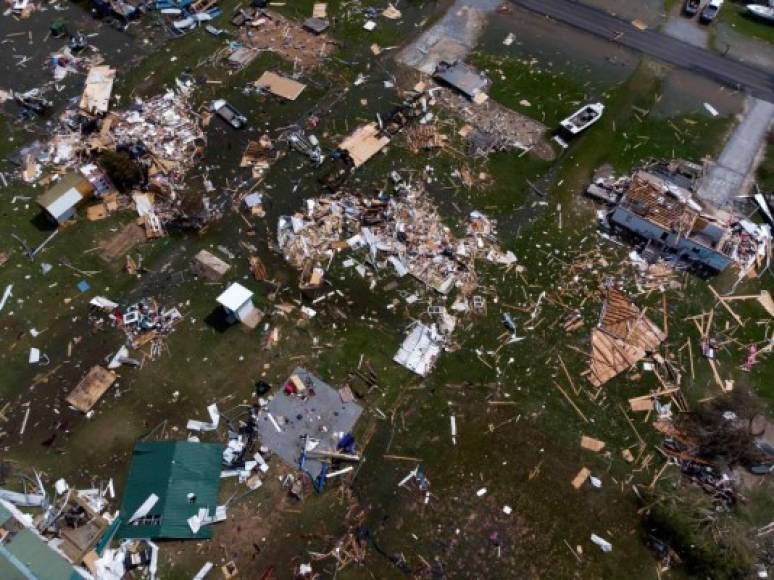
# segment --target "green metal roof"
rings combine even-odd
[[[0,505],[0,526],[1,526],[6,522],[13,517],[13,514],[1,504]]]
[[[121,516],[126,522],[148,498],[153,493],[160,498],[150,511],[147,517],[158,517],[158,523],[122,524],[117,533],[117,538],[206,539],[212,536],[211,526],[203,526],[195,535],[186,520],[198,513],[199,508],[208,508],[212,516],[216,510],[219,490],[223,445],[185,441],[165,442],[140,442],[135,447],[121,507]],[[189,493],[195,494],[195,500],[191,503],[188,498]]]
[[[82,576],[77,573],[72,565],[61,555],[48,546],[44,540],[31,530],[25,528],[6,538],[0,545],[0,577],[4,580],[82,580]]]

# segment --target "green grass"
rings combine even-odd
[[[757,178],[759,187],[766,192],[770,192],[774,191],[774,133],[768,135],[766,152],[765,156],[757,170]]]
[[[596,98],[603,90],[599,83],[592,81],[581,82],[569,76],[558,73],[549,67],[543,67],[537,62],[514,58],[499,58],[479,52],[470,56],[468,60],[488,74],[493,83],[488,93],[492,98],[505,106],[537,120],[551,128],[557,127],[559,122],[592,98]]]
[[[664,12],[668,15],[669,15],[676,5],[681,4],[685,0],[664,0]]]
[[[631,483],[649,483],[660,463],[636,473],[620,457],[620,449],[637,441],[617,405],[659,386],[651,373],[636,381],[623,376],[609,383],[599,404],[580,396],[574,399],[593,422],[584,423],[553,385],[569,386],[556,360],[560,353],[578,384],[587,360],[569,347],[588,350],[588,331],[596,322],[600,302],[594,290],[606,275],[622,280],[634,292],[625,249],[599,244],[589,203],[577,196],[596,166],[609,161],[622,173],[647,157],[684,156],[694,160],[717,149],[730,120],[691,116],[659,120],[647,114],[662,86],[658,74],[644,65],[625,84],[605,89],[605,117],[552,165],[512,153],[498,153],[481,162],[445,153],[412,156],[398,141],[359,170],[351,185],[366,194],[382,188],[389,171],[433,166],[440,184],[432,190],[444,218],[455,225],[469,209],[480,209],[506,222],[524,207],[531,210],[530,220],[500,228],[502,244],[515,252],[525,270],[523,276],[480,264],[481,292],[487,299],[487,313],[460,319],[455,350],[443,354],[435,371],[424,381],[391,362],[407,322],[424,314],[427,304],[406,305],[401,294],[419,289],[417,283],[405,277],[392,292],[382,288],[394,278],[385,274],[373,290],[352,271],[335,265],[326,278],[345,295],[320,302],[316,319],[301,323],[296,313],[265,319],[280,330],[280,345],[265,350],[263,328],[249,332],[237,326],[220,333],[204,323],[222,286],[189,279],[175,285],[149,274],[139,281],[108,267],[86,250],[131,216],[126,213],[102,222],[81,222],[63,232],[41,259],[68,256],[79,268],[103,270],[91,280],[95,292],[121,300],[158,291],[187,315],[168,341],[171,352],[139,369],[122,369],[119,384],[104,397],[91,421],[78,417],[60,403],[87,367],[100,361],[124,339],[117,329],[95,332],[85,320],[87,296],[72,289],[78,277],[61,267],[44,278],[17,251],[0,271],[0,288],[12,281],[26,302],[23,310],[7,305],[0,330],[0,403],[14,401],[7,456],[43,468],[78,485],[92,477],[116,477],[119,491],[132,442],[164,419],[180,438],[186,418],[203,417],[206,405],[216,400],[223,409],[251,399],[252,382],[262,377],[277,385],[299,363],[339,386],[364,355],[374,366],[380,387],[364,397],[365,412],[355,431],[363,446],[365,431],[375,429],[352,490],[368,511],[367,528],[387,554],[402,553],[415,569],[422,559],[441,562],[452,576],[590,578],[653,577],[654,562],[638,536],[639,524]],[[259,577],[269,564],[284,570],[296,556],[307,560],[307,550],[327,551],[345,530],[346,497],[335,480],[326,494],[292,507],[302,513],[285,517],[259,554],[234,554],[245,577]],[[242,219],[229,211],[203,235],[167,238],[140,247],[151,270],[185,271],[194,252],[221,244],[237,252],[228,280],[246,280],[248,253],[238,243],[256,243],[270,273],[287,286],[279,301],[300,301],[293,270],[263,244],[275,225],[268,220],[253,220],[261,236],[247,237]],[[576,106],[557,97],[580,99],[600,89],[554,73],[530,71],[517,61],[499,62],[482,55],[475,58],[505,72],[496,99],[514,107],[524,97],[533,103],[520,111],[554,121]],[[150,69],[160,74],[137,91],[151,95],[222,42],[194,36],[170,42],[170,48],[127,75],[119,89],[126,97]],[[698,337],[694,325],[685,319],[714,303],[704,281],[689,277],[683,290],[670,292],[670,350]],[[312,171],[298,156],[290,155],[272,168],[266,182],[274,198],[295,210],[301,201],[286,185],[287,178],[311,179]],[[26,364],[27,348],[40,344],[60,362],[73,338],[80,337],[69,362],[51,381],[27,392],[37,370]],[[204,66],[199,71],[227,82],[202,89],[196,100],[221,93],[238,99],[238,89],[264,66],[288,66],[267,56],[236,76]],[[429,505],[396,483],[416,464],[382,460],[383,452],[422,458],[433,493]],[[202,563],[201,546],[172,544],[162,550],[168,577],[190,577]],[[739,348],[721,353],[722,374],[735,378],[739,389],[766,387],[772,364],[765,360],[750,374],[738,372]],[[338,135],[372,114],[354,93],[325,124]],[[366,567],[350,567],[340,578],[397,577],[396,567],[371,549]],[[250,516],[262,521],[273,516],[282,492],[267,485],[250,498]],[[686,379],[685,392],[692,403],[717,392],[705,361],[698,360],[695,380]],[[29,239],[39,234],[29,222],[31,212],[4,205],[4,224]],[[583,464],[604,479],[603,489],[574,491],[568,483]],[[492,178],[467,190],[451,179],[451,171],[463,164]],[[558,329],[565,306],[582,309],[586,328],[569,336]],[[47,406],[56,406],[69,425],[53,449],[42,448],[39,441],[56,427]],[[501,347],[503,311],[512,312],[525,342]],[[577,448],[582,431],[606,440],[611,456],[593,455]],[[597,249],[607,260],[569,275],[565,262]],[[268,99],[260,102],[260,119],[280,126],[291,115]],[[218,178],[233,174],[238,155],[218,151],[215,143],[206,162],[223,163]],[[356,32],[360,17],[353,17],[338,30],[352,33],[351,45],[365,51],[375,36]],[[548,293],[536,330],[527,330],[530,314],[522,311],[544,290]],[[19,403],[34,401],[27,436],[18,443]],[[587,539],[591,530],[613,539],[614,553],[602,554]],[[269,284],[244,282],[256,291],[256,303],[268,306]],[[651,446],[663,439],[638,416],[637,427]],[[650,313],[661,311],[659,294],[636,298]],[[743,343],[759,338],[760,327],[750,323],[737,337]],[[294,107],[309,107],[321,90],[310,86]],[[552,193],[548,199],[537,198],[525,184],[528,178]],[[458,417],[459,442],[451,444],[449,414]],[[563,541],[585,547],[581,563],[567,549]],[[488,537],[496,531],[504,542],[499,558]],[[220,558],[217,539],[204,547],[210,560]],[[760,317],[751,306],[734,305],[746,318]],[[33,326],[47,329],[35,342],[26,331]],[[729,317],[718,308],[715,324],[721,330]],[[504,503],[515,508],[511,519],[501,514]],[[515,405],[491,406],[487,401],[506,399]],[[288,5],[307,16],[311,5]],[[345,319],[333,315],[332,304],[345,313]],[[474,492],[482,486],[490,491],[480,499]],[[674,356],[685,368],[684,353]],[[701,553],[711,563],[712,550]],[[388,416],[380,420],[376,406]]]
[[[732,2],[726,2],[719,13],[719,21],[726,24],[739,34],[774,44],[774,26],[770,23],[753,17],[747,14],[743,5]],[[766,4],[763,0],[759,4]]]
[[[568,152],[568,157],[562,167],[560,180],[569,188],[577,190],[589,183],[594,169],[605,163],[609,163],[619,172],[628,172],[639,162],[654,158],[666,159],[677,158],[699,161],[706,155],[714,156],[720,150],[733,121],[732,117],[712,117],[694,114],[670,118],[655,118],[650,112],[656,103],[657,96],[661,91],[661,78],[649,64],[643,63],[628,80],[605,101],[606,109],[603,118],[575,143]]]

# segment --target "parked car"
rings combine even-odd
[[[723,0],[710,0],[710,1],[701,12],[700,17],[700,22],[704,24],[708,24],[714,21],[718,14],[721,7],[723,3]]]

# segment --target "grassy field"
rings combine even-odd
[[[724,23],[730,26],[737,32],[743,35],[767,42],[774,43],[774,26],[770,23],[753,17],[746,13],[743,3],[727,2],[719,12],[719,20]],[[766,2],[758,2],[758,4],[766,5]]]
[[[757,175],[758,183],[762,190],[769,192],[774,191],[774,135],[770,134],[768,138],[767,146],[765,156],[758,169]]]

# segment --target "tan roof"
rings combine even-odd
[[[59,200],[68,194],[71,190],[75,189],[82,197],[88,197],[93,192],[93,188],[89,182],[83,177],[74,173],[63,175],[51,188],[50,188],[43,194],[37,197],[38,204],[44,208],[49,209]]]
[[[348,152],[355,166],[359,167],[374,155],[386,146],[390,141],[389,137],[380,134],[379,130],[376,123],[372,122],[357,129],[340,144],[339,148]]]
[[[263,87],[270,92],[274,94],[290,100],[295,100],[306,87],[306,85],[289,78],[282,76],[270,71],[266,71],[262,75],[255,83],[256,86]]]

